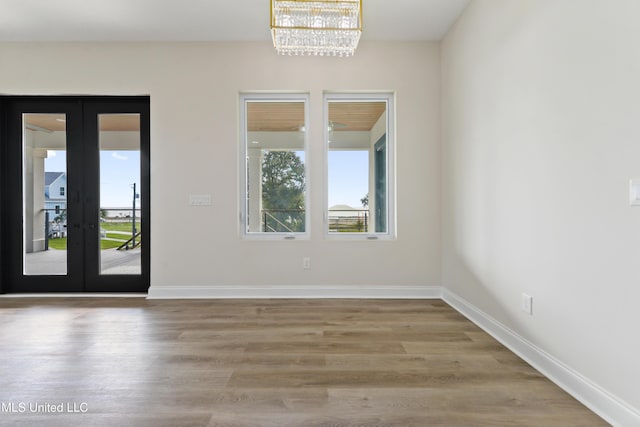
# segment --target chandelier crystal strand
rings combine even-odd
[[[271,27],[274,46],[277,52],[284,55],[313,55],[352,56],[358,44],[362,29],[361,0],[333,0],[323,1],[301,0],[271,0]]]

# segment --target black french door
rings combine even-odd
[[[146,292],[149,285],[149,148],[149,97],[88,97],[0,96],[0,163],[2,172],[0,178],[2,210],[0,214],[1,263],[0,268],[0,291],[13,293],[28,292]]]

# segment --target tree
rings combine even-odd
[[[54,217],[53,221],[56,223],[66,223],[67,216],[67,212],[65,208],[63,211],[62,209],[58,215]]]
[[[299,157],[295,152],[287,151],[267,151],[264,155],[262,163],[262,202],[263,208],[271,216],[273,221],[269,221],[270,227],[267,231],[304,231],[305,222],[304,217],[304,196],[305,182],[304,165]]]
[[[360,199],[361,202],[363,207],[366,208],[368,207],[369,194],[367,193],[364,197]]]

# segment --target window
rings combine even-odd
[[[395,237],[394,166],[393,94],[325,94],[324,101],[326,162],[326,182],[327,188],[325,224],[328,235],[355,238],[359,236],[371,239]]]
[[[59,195],[61,196],[65,196],[65,187],[60,187],[59,190]]]
[[[245,236],[265,236],[293,238],[307,235],[308,225],[307,205],[308,207],[306,157],[306,136],[308,95],[304,94],[291,95],[241,94],[241,180],[241,215],[242,231]]]

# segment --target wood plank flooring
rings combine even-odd
[[[5,298],[0,299],[0,426],[443,426],[602,426],[606,423],[440,300],[147,300],[140,298],[21,299]]]

